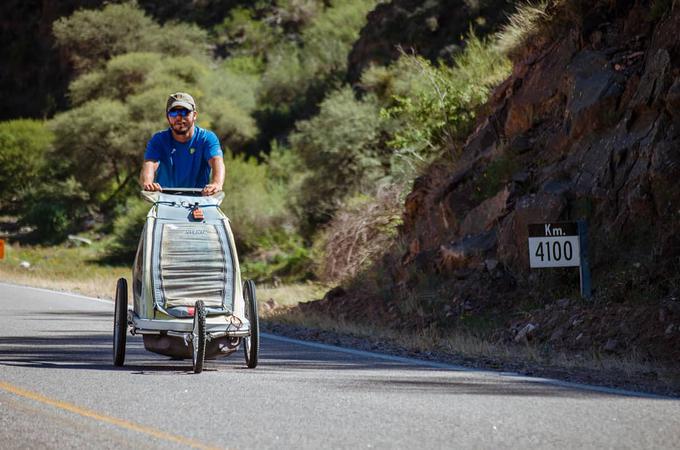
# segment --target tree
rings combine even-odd
[[[352,89],[347,87],[334,92],[321,104],[319,114],[310,120],[298,122],[296,131],[291,138],[291,145],[299,155],[308,174],[300,189],[300,204],[304,221],[310,227],[327,222],[346,197],[375,183],[376,179],[384,175],[384,162],[379,152],[381,133],[379,107],[373,102],[356,100]]]
[[[177,23],[168,23],[162,26],[156,23],[139,8],[135,1],[121,4],[109,4],[100,10],[80,9],[71,16],[59,19],[53,25],[53,30],[58,46],[72,62],[76,70],[81,73],[100,67],[114,56],[137,51],[150,51],[173,55],[192,55],[196,57],[206,57],[209,49],[207,35],[205,31],[194,25]]]
[[[43,166],[44,155],[52,143],[54,137],[43,121],[20,119],[0,123],[0,207],[5,211],[13,211],[16,206],[16,198],[21,189],[40,180],[40,173]]]

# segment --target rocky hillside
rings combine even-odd
[[[664,2],[615,0],[562,2],[548,11],[544,23],[515,54],[513,75],[497,88],[454,167],[449,164],[435,164],[417,180],[405,203],[404,223],[399,242],[372,270],[382,279],[377,290],[361,280],[330,292],[324,300],[306,307],[353,318],[368,310],[394,327],[449,329],[474,326],[501,342],[532,340],[547,350],[570,350],[574,352],[632,354],[677,365],[680,357],[680,156],[680,5]],[[527,249],[528,223],[588,220],[594,295],[589,300],[579,298],[577,269],[529,270]]]

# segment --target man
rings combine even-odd
[[[179,92],[169,96],[166,105],[166,117],[170,128],[154,134],[147,145],[140,177],[140,184],[145,191],[160,191],[164,187],[202,188],[202,195],[211,195],[222,190],[225,173],[223,154],[217,136],[211,131],[200,128],[195,123],[198,114],[193,97],[186,93]]]

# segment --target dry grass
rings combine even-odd
[[[541,0],[536,2],[529,2],[518,6],[515,12],[509,17],[508,22],[497,35],[497,45],[501,52],[510,56],[514,55],[528,43],[528,41],[541,32],[545,23],[549,22],[551,19],[548,9],[549,5],[559,2],[556,0]]]
[[[396,330],[373,324],[367,325],[302,311],[288,306],[265,311],[263,315],[264,320],[273,323],[324,331],[352,338],[364,339],[372,342],[402,349],[409,353],[436,354],[438,359],[448,359],[455,363],[463,363],[481,367],[514,371],[530,369],[533,373],[559,377],[573,375],[576,380],[581,378],[594,382],[600,381],[605,384],[663,391],[680,391],[680,376],[673,370],[641,360],[635,353],[620,356],[603,354],[596,352],[589,354],[579,353],[573,354],[543,350],[532,343],[514,344],[492,341],[469,332],[455,332],[442,337],[436,330],[426,329],[419,332],[408,332]],[[639,381],[649,380],[650,373],[658,379],[652,386]]]
[[[375,197],[370,197],[357,199],[337,212],[328,226],[324,231],[321,243],[323,250],[323,260],[319,271],[322,278],[331,282],[338,282],[352,278],[386,250],[395,239],[397,226],[401,223],[402,200],[400,187],[393,185],[380,190],[376,193]]]
[[[7,282],[76,293],[99,298],[113,298],[115,291],[116,280],[121,277],[131,278],[131,271],[130,267],[100,265],[96,260],[99,250],[97,245],[90,247],[24,247],[17,245],[5,245],[5,258],[0,261],[0,280]],[[21,267],[21,262],[27,262],[31,266],[27,268]]]

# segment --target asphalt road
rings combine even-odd
[[[190,361],[176,361],[145,351],[139,337],[129,337],[125,367],[113,368],[111,338],[113,307],[111,302],[46,291],[0,284],[0,448],[232,448],[236,449],[295,448],[492,448],[680,448],[680,400],[576,386],[551,381],[434,365],[263,335],[260,366],[246,370],[242,351],[220,361],[208,361],[205,372],[193,375]]]

